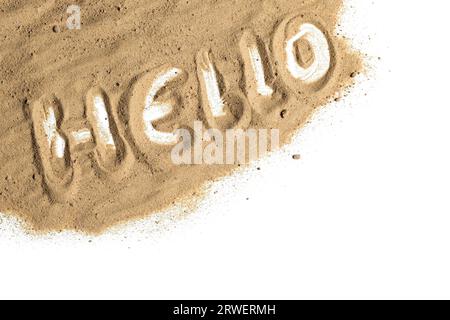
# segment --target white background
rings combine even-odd
[[[450,211],[449,200],[450,156],[448,140],[450,136],[448,75],[449,71],[448,1],[386,0],[349,0],[342,26],[355,45],[368,54],[369,70],[357,80],[362,82],[342,101],[323,110],[292,144],[281,152],[211,188],[219,193],[209,195],[196,212],[180,219],[174,211],[116,229],[101,237],[90,237],[69,233],[41,237],[24,234],[16,222],[4,216],[0,218],[0,298],[105,298],[204,299],[227,298],[277,299],[354,298],[450,298]],[[291,154],[302,154],[302,161],[292,160]]]

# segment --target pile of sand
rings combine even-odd
[[[323,106],[351,83],[353,75],[360,70],[360,60],[335,33],[342,0],[153,0],[117,0],[77,1],[81,11],[81,29],[67,29],[67,8],[73,4],[73,0],[2,0],[0,4],[0,99],[1,103],[0,134],[0,211],[21,217],[37,231],[72,229],[90,232],[99,232],[116,223],[152,213],[169,206],[181,198],[191,196],[207,181],[229,174],[237,165],[175,165],[171,160],[172,144],[156,144],[148,137],[180,128],[191,130],[195,120],[203,121],[205,127],[226,128],[279,128],[282,143],[286,143],[319,106]],[[173,107],[168,115],[147,114],[155,121],[150,126],[143,121],[142,115],[149,102]],[[205,77],[213,75],[217,78],[219,100],[223,102],[225,116],[217,117],[218,109],[210,108],[214,99]],[[288,67],[290,58],[299,67],[296,76]],[[154,79],[166,75],[159,87]],[[314,49],[328,47],[328,54]],[[289,59],[286,49],[290,44],[292,54]],[[170,135],[160,135],[159,139],[171,139]],[[264,77],[258,76],[257,69],[264,71]]]

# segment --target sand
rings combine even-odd
[[[66,11],[73,1],[57,0],[3,0],[0,4],[0,142],[0,212],[20,217],[33,231],[44,232],[70,229],[90,233],[99,233],[118,223],[146,216],[169,207],[177,201],[193,198],[206,183],[231,173],[239,165],[211,165],[207,164],[175,165],[170,157],[174,142],[173,130],[183,128],[192,132],[194,121],[202,121],[206,128],[216,128],[222,131],[232,128],[279,128],[281,144],[286,144],[316,110],[334,99],[354,82],[354,77],[361,69],[361,60],[335,32],[342,6],[342,0],[153,0],[117,0],[77,1],[81,11],[81,29],[68,29],[66,22],[69,16]],[[209,76],[217,79],[217,93],[204,78]],[[296,74],[288,68],[290,57],[299,67]],[[305,35],[289,44],[302,27]],[[292,58],[285,50],[292,44]],[[313,50],[327,46],[329,52]],[[252,54],[258,54],[258,59],[252,61]],[[255,70],[264,70],[262,78]],[[152,121],[143,121],[143,114]],[[306,72],[313,67],[315,74]]]

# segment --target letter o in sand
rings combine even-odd
[[[278,28],[275,34],[273,44],[273,53],[276,63],[278,72],[287,86],[295,92],[302,90],[316,91],[325,85],[333,66],[333,56],[332,47],[328,37],[315,23],[307,22],[301,17],[292,17],[283,21]]]

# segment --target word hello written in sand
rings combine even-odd
[[[95,159],[100,169],[108,175],[121,170],[135,160],[127,150],[127,144],[144,154],[151,152],[153,145],[173,146],[172,156],[173,164],[189,164],[190,155],[191,145],[191,131],[178,129],[172,132],[159,131],[155,127],[154,123],[171,115],[176,104],[181,102],[175,91],[186,83],[187,73],[178,67],[164,66],[146,73],[134,85],[128,107],[129,111],[128,128],[132,136],[128,141],[119,133],[118,126],[114,121],[113,110],[107,95],[101,88],[93,88],[87,94],[85,108],[86,121],[90,126],[68,133],[62,131],[61,126],[63,115],[62,105],[56,97],[43,97],[32,105],[31,115],[33,123],[34,141],[39,152],[39,167],[43,174],[46,188],[56,201],[61,188],[70,187],[76,173],[71,153],[83,146],[92,148]],[[213,145],[217,145],[217,138],[221,130],[237,130],[241,133],[248,128],[252,120],[252,111],[261,113],[279,103],[276,97],[277,83],[269,80],[270,64],[261,56],[266,53],[260,47],[256,36],[250,31],[246,31],[241,39],[240,46],[244,63],[246,79],[246,94],[238,92],[226,93],[220,83],[214,62],[208,50],[200,50],[196,59],[198,80],[200,84],[202,106],[207,124],[211,129],[204,134]],[[325,83],[332,64],[329,41],[322,30],[314,24],[302,22],[300,18],[285,19],[273,40],[274,49],[272,53],[275,59],[282,63],[277,66],[277,72],[288,87],[295,91],[299,83],[312,90],[318,90]],[[305,62],[302,56],[300,43],[307,43],[307,50],[311,52],[313,58]],[[258,141],[259,149],[267,149],[267,135]],[[198,151],[194,163],[209,163],[217,164],[221,161],[202,161],[202,151],[199,160]],[[272,147],[278,145],[276,131],[271,131]],[[234,163],[234,159],[227,156],[227,164]],[[167,97],[172,92],[172,98],[165,100],[160,96]]]

